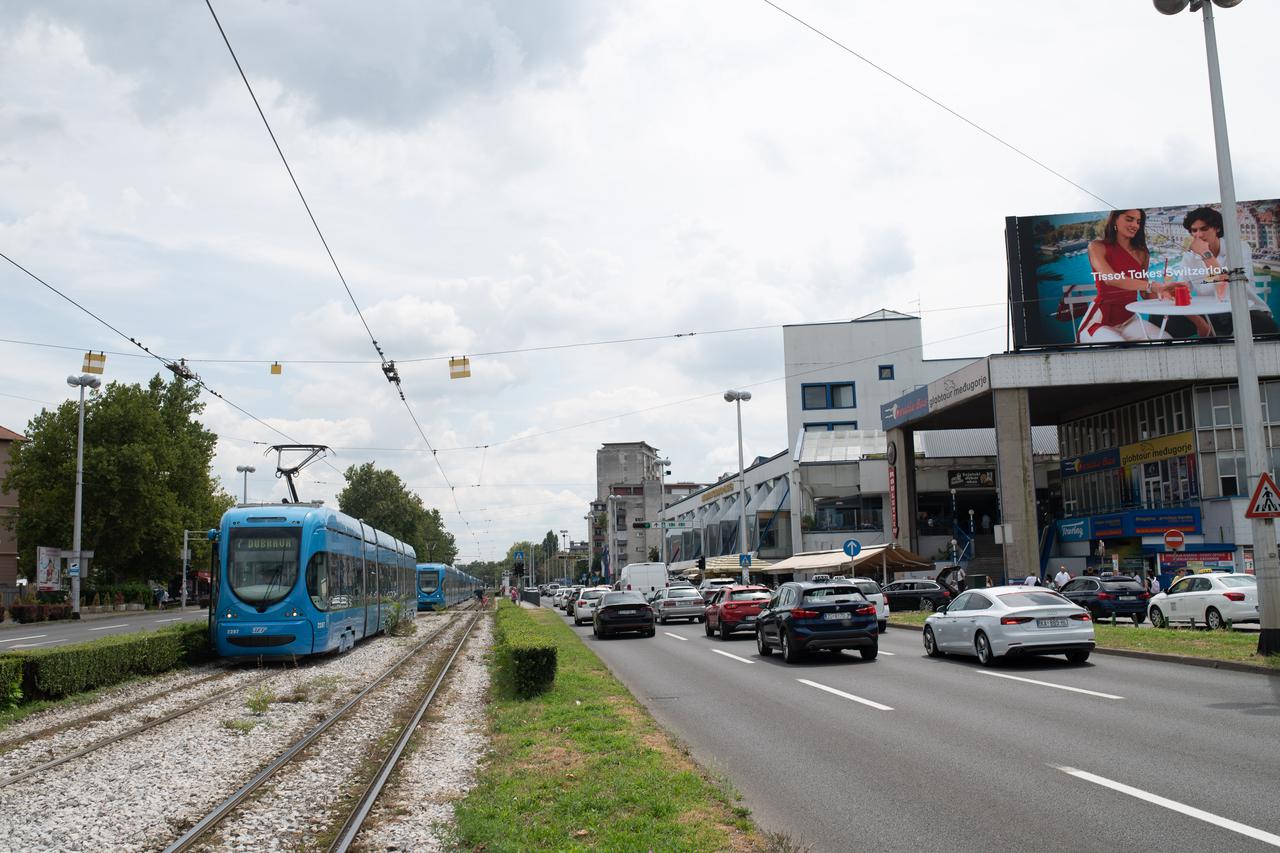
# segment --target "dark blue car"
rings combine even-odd
[[[1127,576],[1115,575],[1077,577],[1066,584],[1059,591],[1061,595],[1089,611],[1095,620],[1110,619],[1113,615],[1117,617],[1130,618],[1137,624],[1144,623],[1150,595],[1140,580]]]
[[[760,655],[768,657],[776,646],[788,663],[797,662],[807,651],[818,650],[838,651],[857,648],[864,659],[873,661],[878,655],[878,637],[876,607],[856,586],[844,581],[792,582],[781,585],[766,608],[760,611],[756,620],[757,647]]]

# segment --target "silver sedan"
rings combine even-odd
[[[700,593],[691,587],[670,587],[659,591],[651,601],[658,622],[664,624],[671,619],[688,619],[692,621],[701,621],[704,617],[704,601]]]
[[[1052,591],[1022,586],[1005,586],[964,592],[948,605],[926,619],[923,636],[926,652],[931,656],[953,653],[975,655],[983,666],[991,666],[1000,657],[1064,654],[1070,662],[1080,664],[1087,660],[1095,645],[1093,622],[1087,610]]]

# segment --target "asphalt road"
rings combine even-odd
[[[701,623],[658,626],[657,637],[595,640],[587,627],[575,629],[666,729],[690,747],[698,762],[733,782],[763,828],[784,833],[816,853],[820,851],[1159,850],[1262,850],[1280,848],[1280,678],[1098,655],[1081,667],[1056,657],[1009,663],[987,671],[970,658],[931,659],[924,656],[920,633],[890,629],[881,639],[879,660],[864,663],[856,653],[817,654],[798,666],[757,656],[753,636],[744,633],[726,641],[706,637]]]
[[[101,617],[72,621],[44,622],[15,624],[6,619],[0,632],[0,652],[36,648],[50,648],[116,634],[159,629],[171,625],[187,622],[207,622],[207,610],[192,610],[181,611],[176,610],[128,611]]]

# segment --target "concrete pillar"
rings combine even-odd
[[[1015,577],[1038,572],[1039,563],[1037,518],[1035,512],[1035,486],[1028,392],[1025,388],[993,390],[993,408],[997,445],[997,474],[1002,522],[1011,526],[1011,535],[1004,544],[1006,569]]]
[[[805,504],[800,465],[794,463],[789,476],[789,484],[788,497],[790,517],[791,549],[792,556],[803,551],[803,540],[802,517],[805,510]]]
[[[914,438],[912,430],[899,427],[890,429],[887,433],[887,452],[889,463],[891,493],[883,509],[886,539],[904,548],[918,552],[918,533],[916,527],[916,500]],[[898,530],[896,536],[893,529],[896,497],[896,518]]]

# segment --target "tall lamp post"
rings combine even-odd
[[[568,550],[568,532],[565,528],[559,531],[562,539],[562,552],[564,555],[561,562],[562,568],[562,575],[570,580],[568,567],[569,563]]]
[[[659,520],[660,542],[660,557],[665,567],[667,560],[667,552],[665,520],[665,514],[667,506],[665,487],[665,478],[668,467],[672,464],[669,459],[657,459],[660,473],[660,507]]]
[[[79,388],[79,404],[77,445],[76,478],[74,501],[73,543],[72,546],[75,571],[71,578],[71,595],[74,618],[80,618],[80,576],[83,563],[81,552],[82,536],[83,449],[84,444],[85,388],[96,389],[100,387],[101,382],[95,375],[83,374],[79,376],[67,376],[67,385]]]
[[[1240,4],[1239,0],[1154,0],[1155,9],[1166,15],[1175,15],[1187,8],[1202,12],[1204,29],[1217,162],[1230,282],[1229,290],[1248,480],[1251,494],[1268,463],[1256,366],[1254,360],[1254,345],[1247,291],[1252,270],[1242,270],[1243,250],[1235,194],[1213,17],[1213,4],[1226,9]],[[1280,653],[1280,563],[1277,558],[1276,534],[1272,519],[1251,520],[1255,571],[1257,578],[1261,627],[1257,651],[1263,655]]]
[[[746,509],[745,494],[745,474],[742,433],[741,402],[750,401],[753,395],[748,391],[738,391],[730,389],[724,393],[724,401],[735,403],[737,411],[737,430],[739,465],[739,487],[740,529],[739,533],[740,555],[744,555],[748,553]]]
[[[257,469],[253,466],[240,465],[236,467],[236,472],[244,474],[243,483],[242,503],[247,505],[247,477],[249,473],[255,473]]]

